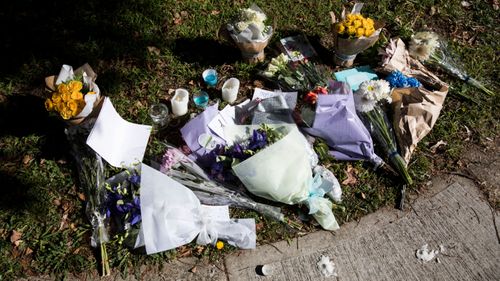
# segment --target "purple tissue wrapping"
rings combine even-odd
[[[219,112],[218,108],[218,104],[207,107],[204,111],[194,118],[187,123],[180,130],[183,138],[186,143],[192,152],[190,156],[193,160],[197,161],[200,165],[205,166],[205,162],[209,163],[208,157],[210,157],[210,150],[200,144],[200,136],[204,135],[208,135],[211,139],[212,143],[224,145],[225,141],[217,136],[207,125],[216,117]]]
[[[304,131],[314,136],[323,138],[332,149],[329,153],[339,160],[364,160],[369,161],[377,167],[384,161],[374,153],[373,143],[370,134],[356,113],[352,92],[348,84],[342,82],[332,81],[329,86],[330,92],[328,95],[319,95],[317,100],[315,120],[311,128],[304,128]]]

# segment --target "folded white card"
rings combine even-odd
[[[87,139],[86,143],[112,166],[117,167],[128,167],[142,162],[152,127],[150,126],[132,123],[125,120],[119,115],[108,97],[106,97],[98,117],[92,130]]]

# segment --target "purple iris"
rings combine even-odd
[[[253,133],[252,137],[250,140],[248,147],[248,149],[255,151],[259,149],[261,149],[267,146],[268,142],[267,141],[267,136],[265,131],[261,130],[254,130]]]

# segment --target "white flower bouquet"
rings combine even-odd
[[[441,68],[448,72],[450,74],[479,89],[491,96],[495,96],[495,93],[484,86],[481,82],[470,76],[461,68],[456,55],[452,54],[448,48],[446,42],[435,33],[426,31],[424,32],[419,32],[413,35],[410,42],[409,53],[412,57],[420,61],[425,64]]]
[[[240,50],[244,59],[251,63],[264,61],[265,56],[263,50],[267,45],[273,33],[273,27],[266,25],[267,17],[263,11],[259,7],[254,4],[249,8],[241,9],[236,21],[227,25],[227,29],[231,37]]]
[[[397,148],[396,139],[393,131],[385,113],[382,108],[382,105],[386,102],[390,104],[392,100],[390,87],[388,82],[384,80],[370,80],[362,83],[354,96],[356,107],[360,117],[371,134],[373,138],[377,140],[382,147],[387,157],[392,165],[403,178],[407,184],[411,184],[412,180],[409,174],[404,160],[398,152]]]

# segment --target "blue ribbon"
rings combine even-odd
[[[323,198],[326,193],[322,188],[320,188],[322,184],[322,179],[319,173],[318,172],[310,182],[309,193],[307,200],[309,207],[309,214],[313,214],[317,212],[319,210],[317,206],[318,205],[313,202],[320,198]]]

